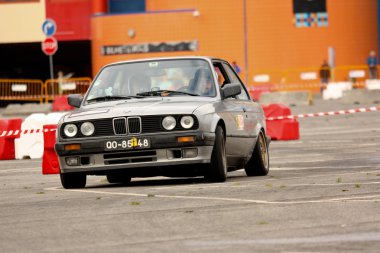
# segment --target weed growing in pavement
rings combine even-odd
[[[45,194],[45,192],[38,192],[35,194]]]
[[[272,188],[273,186],[271,183],[267,183],[265,186],[269,188]]]
[[[336,180],[336,183],[341,183],[342,182],[342,178],[340,177],[339,176]]]
[[[266,225],[269,223],[266,221],[260,221],[255,224],[259,225]]]
[[[346,192],[350,190],[344,189],[342,189],[342,192]]]
[[[195,211],[191,210],[186,210],[185,213],[193,213]]]
[[[147,197],[155,197],[155,195],[153,194],[147,194]]]
[[[380,173],[376,175],[376,176],[380,176]]]
[[[130,202],[131,205],[136,206],[140,205],[142,203],[138,202]]]
[[[98,200],[102,199],[102,197],[97,197],[96,200]]]
[[[280,188],[286,188],[288,186],[284,185],[281,185]]]
[[[359,184],[355,184],[355,188],[360,188],[362,186]]]

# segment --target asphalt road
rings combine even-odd
[[[270,146],[271,171],[267,177],[246,177],[244,171],[231,172],[226,183],[210,184],[204,182],[201,178],[189,179],[152,178],[135,180],[128,186],[107,183],[104,177],[90,177],[86,188],[81,190],[62,190],[58,175],[42,176],[41,171],[41,160],[0,161],[0,252],[301,252],[380,252],[380,111],[341,116],[300,119],[300,140],[272,142]],[[322,111],[362,107],[358,105],[341,105],[331,102],[305,107],[292,108],[295,113]]]

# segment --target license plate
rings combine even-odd
[[[141,138],[131,137],[133,138],[119,140],[105,141],[104,146],[105,144],[105,150],[109,151],[110,150],[124,150],[137,149],[141,149],[150,148],[150,139],[148,138]]]

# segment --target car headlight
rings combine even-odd
[[[190,129],[194,124],[194,120],[193,117],[189,116],[183,116],[180,121],[181,126],[186,129]]]
[[[67,124],[66,126],[65,124],[64,130],[64,134],[68,137],[73,137],[77,134],[78,130],[77,126],[74,124]]]
[[[95,128],[93,123],[89,122],[84,122],[81,126],[81,133],[86,136],[90,136],[91,135],[95,132]]]
[[[162,121],[162,125],[164,128],[164,129],[168,130],[172,130],[174,129],[176,125],[176,121],[174,117],[170,116],[166,116]]]

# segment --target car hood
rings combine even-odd
[[[211,98],[186,99],[182,97],[180,98],[154,98],[134,99],[123,101],[115,101],[92,104],[84,106],[77,110],[66,114],[63,120],[65,122],[86,120],[104,118],[109,118],[127,116],[159,115],[160,114],[192,114],[195,110],[201,106],[212,102]]]

